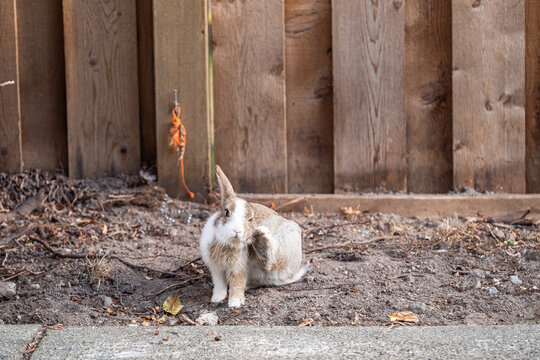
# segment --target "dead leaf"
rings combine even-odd
[[[303,327],[311,324],[315,321],[311,318],[308,318],[298,325],[299,327]]]
[[[402,322],[416,323],[420,320],[413,313],[409,311],[394,313],[390,316],[390,320],[393,322],[397,322],[395,321]]]
[[[184,307],[181,303],[181,302],[177,295],[173,295],[175,296],[169,296],[164,302],[162,307],[164,311],[174,315],[178,314],[182,309]]]
[[[354,209],[351,207],[342,207],[341,210],[344,215],[351,221],[358,219],[356,218],[363,215],[363,210],[358,209]]]

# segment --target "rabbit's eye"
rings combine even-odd
[[[230,213],[229,209],[225,209],[225,215],[227,218],[230,217]]]
[[[251,222],[253,219],[254,218],[251,218],[247,221]]]

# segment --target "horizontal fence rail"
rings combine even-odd
[[[171,195],[186,198],[177,153],[168,145],[175,88],[178,92],[186,134],[185,181],[200,202],[211,192],[211,163],[219,163],[240,193],[339,193],[398,192],[440,194],[463,188],[502,193],[540,193],[540,1],[528,0],[503,1],[435,0],[399,1],[341,0],[232,0],[169,1],[161,0],[61,1],[0,0],[0,172],[15,172],[32,168],[61,170],[73,177],[94,177],[137,172],[143,164],[156,165],[158,180]]]

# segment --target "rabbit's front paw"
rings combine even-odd
[[[218,303],[222,301],[226,298],[227,294],[227,290],[226,288],[224,289],[214,289],[213,294],[211,300],[212,303]]]
[[[244,304],[244,299],[236,298],[229,298],[228,305],[229,307],[233,308],[237,308]]]

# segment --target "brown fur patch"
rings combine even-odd
[[[245,272],[237,272],[231,271],[226,273],[227,281],[229,285],[229,298],[238,298],[243,301],[245,298],[244,293],[246,286],[247,280],[247,276]]]
[[[237,247],[223,244],[215,240],[211,244],[209,248],[209,254],[211,259],[216,263],[221,265],[226,268],[235,267],[237,263],[244,260],[246,251],[244,247]]]
[[[286,269],[288,264],[286,258],[278,256],[277,251],[279,249],[273,249],[270,245],[270,240],[262,233],[256,231],[253,236],[253,241],[249,249],[249,257],[256,259],[261,268],[266,272],[280,271]]]

